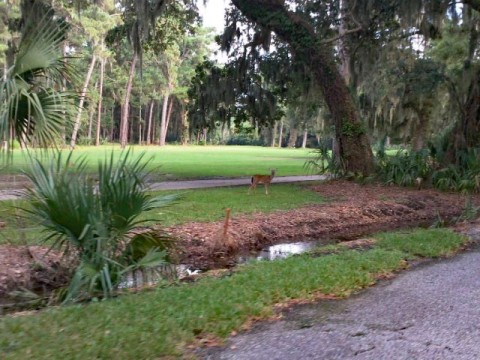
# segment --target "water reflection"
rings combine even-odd
[[[180,265],[170,265],[152,269],[135,271],[126,275],[121,283],[120,288],[136,288],[154,285],[163,280],[180,280],[184,278],[190,278],[199,274],[200,271],[182,264]],[[330,243],[334,243],[334,241],[329,241],[324,240],[320,241],[300,242],[278,244],[267,247],[255,254],[251,254],[246,256],[239,256],[235,259],[237,264],[244,263],[251,261],[266,260],[270,261],[275,260],[282,259],[295,254],[300,254],[310,250],[318,246]]]
[[[270,260],[283,259],[291,255],[303,253],[317,246],[317,242],[297,242],[295,243],[279,244],[271,246],[262,250],[256,257],[257,260]]]
[[[163,280],[170,281],[179,280],[191,276],[195,276],[199,274],[201,270],[194,270],[183,264],[177,265],[166,265],[153,268],[138,270],[125,274],[119,286],[120,289],[134,289],[144,287],[152,286],[157,284]]]

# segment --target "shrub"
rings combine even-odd
[[[79,136],[76,142],[77,145],[82,146],[90,146],[94,144],[94,139],[90,138],[92,137],[83,136]]]
[[[429,154],[428,150],[415,151],[404,151],[400,150],[393,156],[386,156],[383,151],[379,151],[377,157],[377,174],[381,180],[387,184],[394,184],[402,186],[411,186],[415,184],[417,178],[426,179],[431,175],[433,162]]]
[[[313,151],[315,155],[314,159],[310,160],[305,163],[305,167],[310,170],[322,174],[329,173],[336,177],[345,175],[343,163],[339,159],[335,159],[331,150],[332,146],[332,142],[331,138],[325,137],[319,140],[319,144],[317,149]]]
[[[226,145],[244,145],[261,146],[265,145],[263,141],[264,140],[258,139],[249,134],[239,133],[241,134],[235,134],[233,135],[227,140]]]
[[[143,221],[137,220],[143,212],[165,205],[172,197],[153,197],[145,192],[145,179],[147,175],[143,155],[134,160],[129,160],[130,150],[121,155],[119,159],[114,159],[113,155],[98,164],[98,180],[87,173],[85,158],[72,163],[72,153],[64,160],[61,153],[57,153],[46,167],[37,159],[33,159],[27,175],[34,185],[27,193],[32,207],[24,210],[34,217],[44,228],[45,240],[53,241],[52,247],[62,250],[64,254],[74,256],[78,264],[66,293],[65,301],[74,301],[94,297],[109,297],[115,294],[124,274],[136,270],[160,265],[166,262],[166,249],[170,243],[167,238],[152,230],[138,231],[138,227]]]

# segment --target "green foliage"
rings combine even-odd
[[[399,151],[393,156],[387,156],[384,151],[380,150],[377,154],[377,175],[385,184],[394,184],[402,186],[411,186],[416,185],[421,186],[430,185],[438,189],[446,191],[458,191],[466,193],[480,192],[480,149],[470,149],[458,152],[457,165],[451,164],[441,166],[442,158],[442,153],[433,148],[430,152],[425,149],[417,152],[411,151]]]
[[[433,182],[435,187],[444,190],[460,191],[468,193],[480,191],[480,148],[469,148],[464,150],[460,150],[456,152],[456,157],[455,164],[448,164],[433,173]],[[438,146],[433,149],[436,157],[440,163],[445,163],[445,155]]]
[[[412,186],[416,184],[417,177],[423,180],[428,178],[432,170],[432,162],[428,150],[424,150],[416,152],[412,151],[409,152],[400,150],[393,156],[385,156],[384,152],[380,150],[377,160],[377,175],[385,184],[394,184],[402,186]]]
[[[61,153],[55,154],[52,161],[47,165],[34,158],[27,174],[34,187],[27,192],[31,207],[26,207],[25,211],[41,224],[45,233],[45,240],[53,243],[52,247],[62,250],[64,254],[75,257],[78,263],[64,301],[76,301],[95,296],[110,297],[114,295],[122,279],[122,275],[137,268],[156,266],[164,262],[166,255],[163,244],[166,237],[153,231],[133,232],[143,221],[138,219],[142,213],[165,205],[173,197],[151,197],[145,191],[145,163],[142,156],[132,161],[128,150],[116,160],[113,155],[98,164],[97,181],[87,173],[85,159],[81,158],[73,164],[71,152],[65,160]],[[148,252],[144,247],[148,243]]]
[[[67,24],[52,19],[49,12],[39,22],[30,24],[23,33],[13,65],[7,71],[0,84],[0,135],[2,140],[10,140],[13,128],[18,141],[29,141],[34,144],[42,146],[49,146],[54,144],[73,111],[74,93],[56,90],[63,86],[63,82],[72,78],[73,71],[63,54],[62,49]]]
[[[458,248],[466,240],[461,236],[445,230],[415,230],[410,232],[390,235],[397,240],[392,241],[385,235],[380,236],[379,245],[368,251],[350,250],[331,255],[313,257],[309,255],[296,256],[280,261],[252,263],[244,266],[220,279],[206,278],[195,283],[158,289],[152,292],[124,296],[113,301],[60,308],[28,316],[0,318],[0,353],[4,359],[28,358],[34,351],[36,359],[90,358],[147,359],[169,356],[181,357],[187,344],[194,341],[196,336],[212,334],[224,338],[242,327],[248,319],[271,316],[273,304],[296,299],[311,299],[317,294],[332,294],[345,296],[375,283],[378,276],[405,268],[405,258],[417,252],[421,257],[430,252],[436,256],[445,255]],[[434,251],[427,250],[438,241]],[[100,318],[109,320],[99,322]],[[140,338],[142,346],[138,346]]]
[[[264,146],[265,144],[262,139],[258,139],[253,136],[249,134],[245,134],[241,133],[239,134],[235,134],[229,137],[226,143],[226,145],[241,145],[260,146]]]
[[[344,174],[344,167],[340,160],[334,157],[331,149],[332,145],[332,139],[329,137],[322,137],[319,141],[318,148],[313,152],[314,158],[306,161],[304,167],[310,171],[322,174],[330,174],[334,177],[343,176]]]
[[[241,59],[221,67],[208,59],[196,67],[196,74],[192,79],[192,83],[188,93],[190,99],[189,110],[189,120],[192,128],[214,128],[216,121],[229,124],[233,121],[238,126],[248,121],[268,125],[281,118],[283,111],[279,99],[274,92],[264,84],[264,80],[260,75],[253,73],[250,65],[247,60]],[[237,71],[249,72],[240,76]]]
[[[88,146],[93,145],[94,141],[95,140],[90,137],[85,136],[81,136],[77,139],[76,144],[76,145],[83,146]]]

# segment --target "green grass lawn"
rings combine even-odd
[[[163,147],[153,146],[132,146],[135,156],[145,152],[148,160],[148,169],[154,170],[152,175],[156,178],[180,179],[195,178],[230,177],[236,177],[249,176],[255,173],[269,173],[271,168],[276,168],[278,176],[308,174],[308,170],[304,168],[305,162],[313,156],[310,149],[294,149],[246,146],[167,146]],[[103,146],[99,147],[79,147],[74,150],[73,161],[82,156],[86,156],[90,167],[94,171],[99,160],[103,160],[113,152],[117,157],[121,152],[120,146]],[[18,173],[25,169],[28,163],[28,159],[25,153],[20,150],[14,150],[12,154],[12,162],[9,166],[4,165],[0,172],[5,174],[10,173]],[[39,151],[35,153],[47,159],[51,158],[51,154]],[[65,154],[70,151],[64,150]]]
[[[234,216],[238,214],[247,214],[255,212],[270,212],[281,209],[286,210],[310,204],[323,202],[323,198],[300,184],[271,184],[270,193],[267,197],[261,187],[254,193],[247,195],[248,185],[243,186],[203,189],[177,191],[159,192],[155,194],[170,194],[174,193],[179,195],[178,200],[167,206],[149,212],[142,215],[141,219],[152,219],[154,223],[158,223],[167,226],[193,221],[207,222],[219,220],[225,217],[225,208],[230,208]],[[41,227],[33,222],[21,211],[15,208],[20,207],[28,207],[28,203],[24,201],[0,201],[0,221],[5,222],[6,226],[0,230],[0,244],[37,244],[42,235],[40,233]]]
[[[188,344],[194,342],[196,336],[211,335],[222,338],[237,330],[251,317],[269,317],[274,304],[294,299],[311,298],[318,294],[332,294],[342,297],[374,284],[379,276],[405,268],[405,260],[421,256],[431,256],[431,249],[435,248],[435,256],[442,256],[458,249],[467,239],[446,229],[414,231],[380,235],[373,249],[362,251],[344,249],[335,254],[313,257],[308,255],[294,256],[282,261],[260,262],[242,266],[230,276],[220,279],[206,278],[195,283],[159,288],[153,291],[122,296],[117,299],[104,302],[48,309],[37,314],[17,317],[6,316],[0,319],[0,359],[151,359],[166,356],[181,356]]]

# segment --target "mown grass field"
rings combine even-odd
[[[271,316],[274,304],[296,299],[312,298],[320,294],[331,294],[342,297],[374,284],[379,276],[403,269],[406,265],[405,259],[414,259],[418,257],[443,256],[456,251],[467,239],[446,229],[418,230],[378,235],[377,242],[372,249],[361,251],[337,247],[333,254],[313,257],[307,254],[280,261],[252,263],[241,267],[231,275],[220,279],[206,278],[192,284],[177,285],[142,293],[122,296],[117,299],[103,302],[47,309],[37,314],[13,317],[7,316],[0,318],[0,359],[148,359],[183,356],[188,344],[194,343],[197,336],[227,337],[232,331],[237,330],[250,318],[265,318]]]
[[[132,146],[131,149],[135,157],[145,152],[145,158],[148,162],[147,169],[153,171],[152,176],[156,179],[166,178],[171,179],[181,179],[249,176],[255,173],[269,173],[271,168],[276,168],[279,176],[308,174],[308,170],[304,166],[306,161],[313,156],[312,149],[294,149],[246,146],[167,146],[163,147],[155,146]],[[119,146],[102,146],[98,147],[77,147],[73,153],[73,162],[77,161],[80,157],[85,156],[92,172],[95,171],[98,161],[110,156],[113,152],[114,156],[118,157],[122,151]],[[11,163],[3,165],[0,172],[4,174],[17,174],[26,169],[29,160],[27,153],[20,150],[14,150],[11,155]],[[51,158],[52,152],[37,151],[31,153],[46,160]],[[63,154],[68,155],[69,150],[63,150]]]

